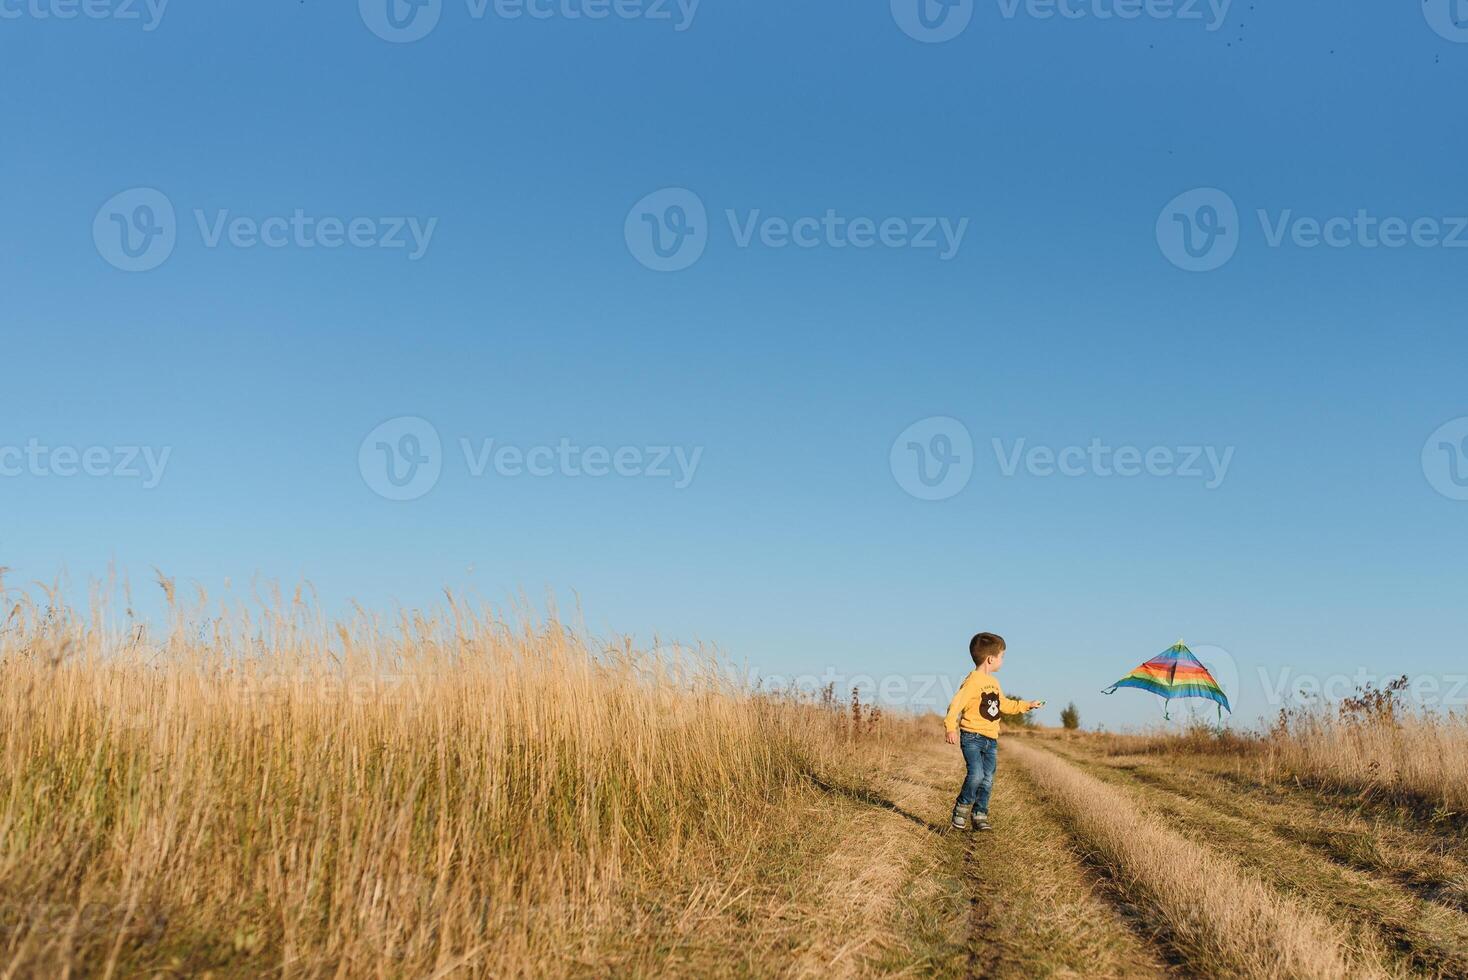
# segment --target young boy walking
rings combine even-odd
[[[957,829],[989,830],[988,809],[997,762],[1000,713],[1021,714],[1039,707],[1044,702],[1019,700],[1006,697],[993,675],[1003,664],[1006,645],[1002,637],[984,631],[971,638],[969,650],[976,669],[963,681],[944,717],[947,743],[960,745],[967,768],[967,774],[952,814],[952,826]]]

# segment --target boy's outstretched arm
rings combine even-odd
[[[1000,701],[1001,712],[1005,714],[1022,714],[1035,709],[1042,704],[1037,701],[1027,701],[1001,696]]]

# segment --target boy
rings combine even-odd
[[[996,771],[1000,713],[1021,714],[1039,707],[1043,702],[1017,700],[1005,696],[993,675],[1002,665],[1007,644],[1001,636],[983,631],[970,640],[969,651],[976,668],[964,681],[955,695],[945,718],[946,739],[949,744],[960,744],[967,768],[967,774],[952,814],[952,826],[957,829],[989,830],[988,809],[994,775]]]

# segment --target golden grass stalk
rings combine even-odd
[[[1162,929],[1169,944],[1196,970],[1207,974],[1262,978],[1304,978],[1377,977],[1386,975],[1378,957],[1371,951],[1347,948],[1349,940],[1327,920],[1280,895],[1224,857],[1167,829],[1162,819],[1141,809],[1125,793],[1084,773],[1045,750],[1015,739],[1004,750],[1020,761],[1041,791],[1059,807],[1077,832],[1112,871],[1115,879]]]

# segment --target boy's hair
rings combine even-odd
[[[969,651],[975,666],[982,666],[987,659],[1000,653],[1006,649],[1006,644],[1003,638],[997,634],[986,632],[982,632],[973,636],[969,645]]]

